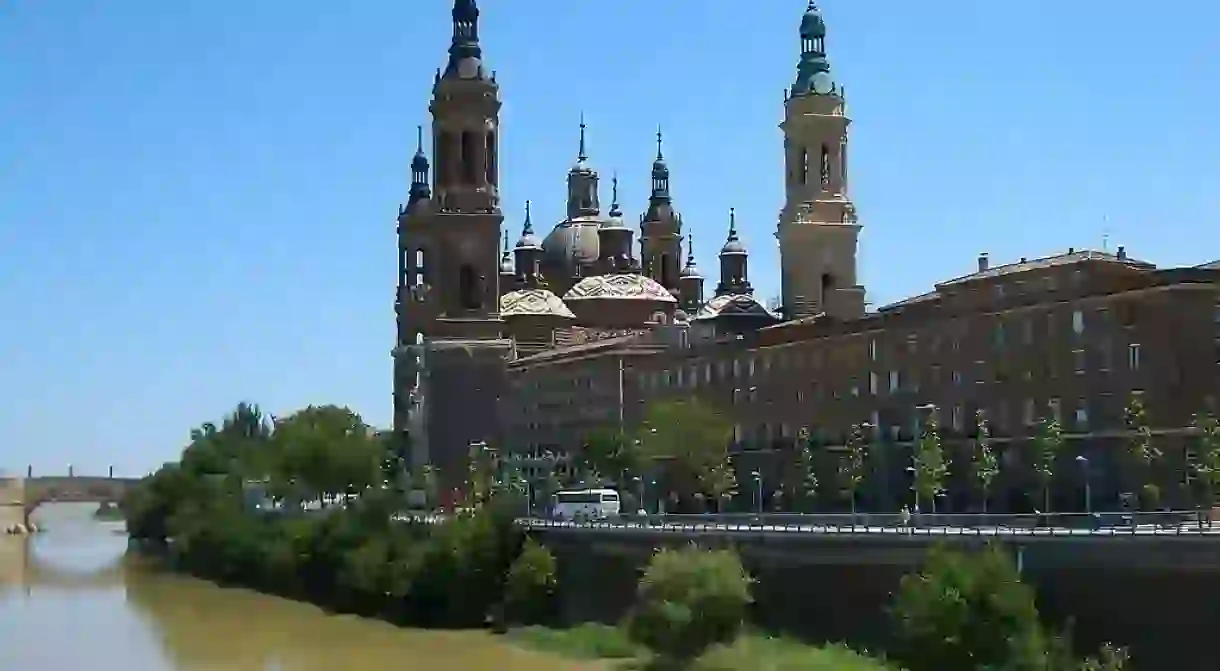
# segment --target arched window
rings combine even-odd
[[[454,161],[458,159],[457,137],[450,131],[441,131],[435,145],[436,157],[436,182],[439,184],[451,182],[455,176]]]
[[[479,279],[476,271],[474,267],[468,264],[461,265],[459,273],[459,300],[462,308],[469,310],[478,310],[481,306],[481,291],[479,285]]]
[[[477,163],[479,148],[479,143],[474,133],[469,131],[464,131],[461,135],[461,153],[462,179],[465,184],[473,184],[477,183],[478,177],[478,167]]]
[[[805,184],[808,182],[808,165],[809,159],[807,150],[803,147],[799,151],[799,163],[797,167],[799,178],[799,184]]]
[[[830,293],[835,289],[836,280],[833,274],[829,273],[823,273],[821,276],[821,280],[822,300],[825,301]]]
[[[660,264],[660,284],[663,286],[668,287],[672,286],[673,281],[672,272],[670,265],[670,255],[666,253],[661,255]]]
[[[820,174],[821,184],[824,186],[828,185],[830,180],[830,169],[831,165],[830,160],[830,152],[829,147],[823,145],[821,149],[821,157]]]

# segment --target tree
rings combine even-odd
[[[539,624],[547,621],[552,613],[557,589],[558,571],[556,559],[550,550],[531,539],[527,539],[521,553],[510,566],[505,582],[504,607],[506,618],[511,624]]]
[[[780,451],[779,485],[777,490],[789,510],[797,510],[806,507],[816,499],[819,483],[813,456],[815,445],[814,439],[808,429],[802,428],[794,442],[784,445]]]
[[[326,501],[340,494],[356,494],[382,482],[382,465],[384,446],[356,413],[345,407],[326,405],[308,407],[276,421],[272,437],[278,457],[278,468],[273,480],[279,489],[295,490],[294,495]]]
[[[752,581],[735,552],[727,550],[708,551],[692,546],[681,550],[662,549],[654,555],[638,584],[636,605],[628,623],[628,632],[632,639],[653,651],[661,660],[679,668],[713,645],[732,641],[742,629],[752,598],[750,592]]]
[[[591,482],[599,482],[608,478],[623,486],[630,475],[642,475],[644,462],[639,444],[617,430],[599,430],[586,435],[580,452],[576,457],[576,465],[583,478]]]
[[[972,473],[981,493],[983,512],[987,512],[992,484],[999,472],[999,462],[992,446],[990,425],[983,409],[978,409],[975,414],[977,435],[976,442],[976,448],[973,455]]]
[[[1220,422],[1209,408],[1193,417],[1192,426],[1196,432],[1193,441],[1191,464],[1191,471],[1197,482],[1198,507],[1210,509],[1215,506],[1217,493],[1220,489]]]
[[[915,447],[913,488],[919,501],[926,500],[931,501],[932,513],[936,512],[936,498],[944,492],[944,484],[949,473],[939,433],[935,407],[933,406],[928,414],[920,437]]]
[[[737,493],[738,487],[736,472],[730,460],[726,459],[723,463],[712,467],[704,478],[704,485],[706,489],[703,493],[715,502],[717,511],[724,512],[732,498]]]
[[[715,486],[722,479],[721,470],[728,462],[728,446],[732,436],[732,425],[710,406],[694,398],[655,402],[647,408],[639,433],[638,442],[642,459],[666,459],[677,494],[691,500],[698,494],[714,494]]]
[[[1133,475],[1137,484],[1141,502],[1145,509],[1154,509],[1158,505],[1160,498],[1160,488],[1156,481],[1156,469],[1162,457],[1162,451],[1156,447],[1141,394],[1131,393],[1125,412],[1125,422],[1128,433],[1128,449],[1133,467]]]
[[[935,546],[920,571],[903,577],[890,611],[898,644],[895,651],[904,668],[914,671],[943,671],[949,669],[1009,669],[1025,671],[1040,671],[1044,668],[1047,640],[1039,619],[1033,589],[1022,583],[1013,561],[997,546],[991,546],[981,552],[972,554],[953,550],[945,546]]]
[[[1064,443],[1061,427],[1058,420],[1053,417],[1041,419],[1036,435],[1033,440],[1034,456],[1034,462],[1033,466],[1038,478],[1043,494],[1043,513],[1051,513],[1051,488],[1057,460]]]
[[[840,480],[849,499],[852,514],[856,514],[857,504],[857,493],[864,480],[868,443],[866,432],[868,425],[864,424],[857,424],[852,426],[847,443],[847,452],[844,458],[840,461],[839,468]]]

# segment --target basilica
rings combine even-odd
[[[414,460],[454,467],[469,445],[498,441],[514,418],[506,417],[505,400],[512,392],[508,373],[593,342],[644,336],[653,330],[680,328],[696,339],[713,340],[825,315],[851,320],[864,313],[864,290],[856,281],[857,220],[847,193],[847,102],[831,74],[825,46],[826,26],[820,10],[810,1],[793,32],[799,55],[794,82],[785,93],[783,131],[785,199],[777,232],[781,253],[782,305],[769,307],[756,297],[748,278],[748,253],[732,210],[723,223],[701,234],[724,236],[710,297],[689,243],[691,235],[673,199],[661,131],[657,133],[649,199],[635,223],[625,220],[616,179],[611,180],[609,206],[603,210],[603,186],[588,154],[583,120],[574,164],[567,174],[566,216],[548,231],[539,229],[526,201],[518,235],[510,235],[499,195],[498,137],[501,90],[487,63],[479,36],[480,12],[475,0],[455,0],[452,11],[452,39],[445,67],[437,71],[432,88],[431,156],[426,152],[422,127],[411,169],[410,197],[398,215],[399,259],[394,387],[395,428],[409,436]]]

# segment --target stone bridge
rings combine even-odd
[[[136,483],[139,479],[103,476],[66,475],[62,476],[19,477],[0,477],[0,528],[6,530],[21,525],[28,528],[30,516],[39,505],[50,502],[77,503],[81,502],[102,503],[106,502],[115,503],[119,502],[128,489]]]

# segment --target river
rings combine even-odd
[[[48,530],[32,537],[0,536],[0,671],[123,669],[129,671],[325,671],[432,668],[501,671],[584,671],[605,667],[572,662],[516,648],[488,633],[404,630],[378,621],[326,614],[308,605],[243,590],[228,589],[162,570],[126,553],[127,543],[121,523],[94,521],[94,505],[52,504],[35,511],[35,522]]]

